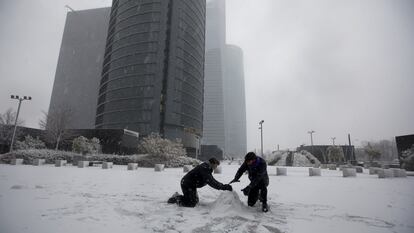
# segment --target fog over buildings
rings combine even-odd
[[[411,102],[414,98],[414,2],[410,0],[342,0],[338,1],[322,0],[309,1],[303,0],[284,1],[272,0],[226,0],[226,43],[236,45],[243,50],[246,103],[247,150],[260,149],[259,121],[264,119],[264,150],[274,150],[278,144],[282,148],[293,148],[301,144],[310,144],[308,130],[315,130],[314,144],[330,144],[330,137],[336,137],[336,144],[346,144],[349,132],[354,144],[366,140],[390,139],[398,135],[414,133],[414,109]],[[43,111],[48,110],[63,32],[68,5],[76,10],[107,7],[111,4],[111,0],[64,0],[60,1],[44,0],[33,1],[25,0],[2,0],[0,6],[0,42],[0,112],[5,112],[9,107],[17,109],[17,103],[9,98],[11,94],[33,96],[33,101],[23,103],[20,117],[25,120],[26,126],[37,127]]]

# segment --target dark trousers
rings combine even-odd
[[[195,207],[195,206],[199,201],[199,200],[196,187],[189,186],[182,183],[181,186],[181,190],[182,188],[183,195],[178,198],[178,203],[180,206],[187,207]]]
[[[248,197],[248,205],[253,207],[259,198],[262,203],[267,203],[267,185],[263,182],[258,185],[250,190]]]

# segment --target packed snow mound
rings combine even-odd
[[[237,193],[238,192],[232,191],[233,192],[225,191],[227,192],[223,192],[218,196],[217,200],[212,203],[211,208],[214,213],[220,213],[227,214],[230,212],[240,213],[240,211],[245,211],[246,205],[245,207],[243,203],[240,199]]]
[[[282,154],[278,154],[276,155],[281,157],[275,165],[278,166],[285,166],[287,165],[287,161],[289,154],[292,154],[293,160],[291,166],[298,167],[305,167],[320,166],[321,162],[314,156],[310,153],[304,150],[303,150],[299,152],[286,152]]]

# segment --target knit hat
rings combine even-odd
[[[253,152],[248,152],[245,157],[245,161],[250,161],[255,159],[256,158],[256,154]]]

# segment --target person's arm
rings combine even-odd
[[[250,188],[254,188],[255,187],[264,179],[267,174],[267,165],[265,161],[263,160],[261,160],[261,163],[259,165],[257,175],[253,180],[252,179],[250,185],[249,183]]]
[[[225,185],[216,180],[212,175],[213,174],[206,174],[207,178],[206,176],[206,183],[213,188],[219,190],[226,190]]]
[[[235,177],[233,181],[238,181],[245,171],[246,171],[248,167],[245,161],[240,167],[236,173]]]

